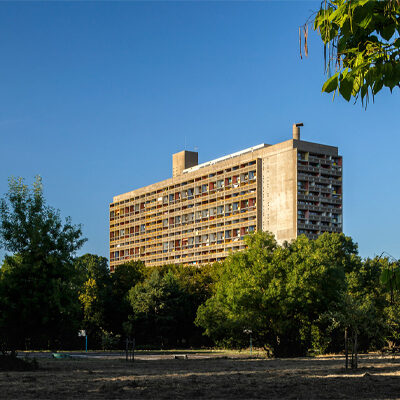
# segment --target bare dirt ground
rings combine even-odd
[[[360,369],[353,371],[344,369],[343,356],[330,356],[314,358],[274,359],[251,358],[247,355],[227,353],[203,353],[188,353],[188,359],[174,359],[173,354],[138,354],[134,363],[127,363],[121,355],[93,354],[89,357],[77,354],[71,358],[57,360],[42,355],[38,359],[40,366],[39,371],[21,372],[0,372],[0,399],[283,399],[400,399],[400,360],[378,355],[364,355],[360,357]]]

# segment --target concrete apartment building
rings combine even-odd
[[[302,233],[313,239],[324,232],[342,232],[342,157],[337,153],[339,148],[300,140],[300,124],[294,124],[292,139],[273,145],[262,144],[199,165],[197,152],[183,151],[173,155],[172,178],[114,197],[110,207],[110,265],[112,270],[119,264],[132,260],[142,260],[148,265],[159,265],[172,263],[187,264],[200,264],[223,260],[230,252],[245,249],[243,238],[249,233],[259,230],[272,232],[280,243],[291,241]]]

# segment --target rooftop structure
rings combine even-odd
[[[246,248],[243,239],[247,234],[259,230],[272,232],[280,243],[293,240],[301,233],[313,239],[324,232],[342,232],[342,158],[335,147],[300,140],[300,127],[304,124],[294,124],[292,139],[273,145],[261,144],[199,165],[197,152],[182,151],[173,155],[172,178],[114,197],[110,207],[110,264],[112,270],[119,264],[132,260],[142,260],[148,265],[158,265],[174,263],[185,264],[201,264],[223,260],[231,252]]]

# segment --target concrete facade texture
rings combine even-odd
[[[300,124],[294,124],[293,129],[293,139],[273,145],[263,144],[199,165],[197,153],[185,151],[173,155],[173,177],[164,181],[114,197],[110,207],[110,264],[112,270],[119,264],[132,260],[142,260],[148,265],[158,265],[174,263],[185,264],[199,264],[220,261],[227,257],[230,252],[245,249],[243,239],[247,234],[259,230],[272,232],[279,243],[292,240],[302,233],[312,239],[324,232],[342,232],[342,158],[335,147],[300,140]]]

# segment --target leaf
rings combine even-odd
[[[380,280],[382,284],[386,285],[390,282],[391,278],[391,271],[388,269],[383,269],[380,276]]]
[[[355,77],[353,84],[352,92],[352,96],[356,96],[357,94],[360,90],[363,84],[363,80],[361,76],[362,75],[359,75]]]
[[[370,87],[366,84],[364,84],[361,88],[361,97],[363,100],[365,96],[368,92],[368,87]]]
[[[372,20],[373,16],[370,14],[368,15],[358,24],[362,29],[366,29],[368,27]]]
[[[357,6],[362,6],[368,3],[370,0],[360,0],[357,2]]]
[[[325,59],[328,78],[323,86],[322,91],[328,93],[339,89],[339,92],[348,102],[352,96],[368,100],[370,88],[372,97],[381,90],[384,86],[393,89],[400,85],[400,74],[395,66],[400,63],[400,39],[396,32],[400,33],[400,0],[383,1],[379,0],[333,0],[323,2],[314,21],[314,27],[318,32],[325,46],[324,51],[328,50]],[[342,75],[330,77],[330,68],[342,71],[348,69],[351,76]]]
[[[322,92],[330,93],[338,88],[338,79],[339,73],[337,73],[334,75],[325,82],[322,88]]]
[[[344,13],[345,13],[345,8],[343,7],[338,7],[335,11],[330,14],[328,20],[331,22],[335,21],[336,22],[337,22],[342,18]]]
[[[394,34],[396,27],[396,25],[395,24],[391,24],[389,25],[384,27],[380,32],[381,36],[387,41],[391,39],[391,38]]]
[[[346,77],[342,79],[341,78],[339,92],[345,99],[345,100],[349,101],[351,97],[353,89],[354,78],[348,77]]]
[[[377,80],[373,86],[372,91],[373,95],[377,94],[382,88],[383,86],[383,80],[381,79],[382,80]]]

